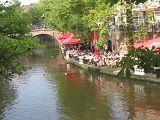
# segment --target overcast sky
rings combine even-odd
[[[34,3],[39,1],[37,0],[19,0],[22,4],[23,5],[29,5],[30,3]],[[0,0],[0,3],[3,2],[7,1],[7,0]],[[13,0],[9,0],[8,1],[12,1]]]

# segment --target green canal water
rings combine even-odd
[[[55,43],[54,41],[46,41],[46,49],[36,50],[32,57],[28,59],[22,57],[21,59],[25,64],[32,67],[32,69],[27,70],[23,75],[19,76],[15,76],[12,81],[5,85],[0,87],[0,120],[160,120],[160,85],[147,82],[148,83],[125,79],[120,79],[104,75],[99,73],[86,71],[77,67],[66,64],[61,55],[61,51]]]

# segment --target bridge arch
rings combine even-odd
[[[35,29],[37,30],[32,30],[30,33],[31,36],[34,37],[38,35],[40,35],[44,34],[49,35],[53,37],[55,37],[54,34],[54,30],[50,29]]]
[[[57,37],[61,35],[61,34],[58,30],[54,29],[56,30],[51,29],[43,28],[41,29],[35,29],[30,32],[30,35],[33,37],[44,35],[46,35],[50,36],[55,40],[55,44],[58,44],[60,47],[62,43],[59,41]]]

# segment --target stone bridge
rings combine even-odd
[[[39,35],[48,35],[55,39],[55,41],[56,39],[55,44],[58,44],[60,47],[62,44],[58,39],[57,37],[61,35],[61,34],[58,30],[54,29],[55,30],[48,28],[42,28],[40,29],[35,29],[30,32],[30,35],[33,37],[35,37]]]
[[[33,37],[43,34],[50,35],[50,36],[55,37],[54,34],[55,31],[51,29],[47,28],[43,28],[41,29],[35,29],[30,32],[30,35]]]

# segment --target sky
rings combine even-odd
[[[30,3],[34,3],[39,1],[37,0],[19,0],[22,4],[23,5],[29,5]],[[0,3],[3,2],[7,1],[7,0],[0,0]],[[9,0],[8,1],[12,1],[13,0]]]
[[[18,0],[21,1],[23,5],[29,5],[30,3],[34,3],[39,1],[37,0]]]

